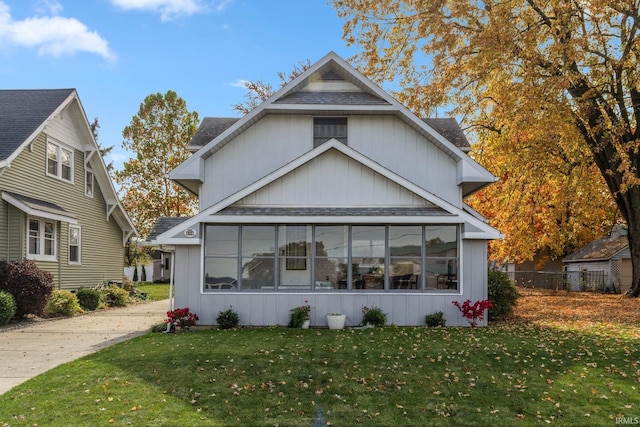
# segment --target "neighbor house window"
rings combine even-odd
[[[347,145],[347,118],[321,117],[316,117],[313,121],[313,128],[314,148],[333,138]]]
[[[48,141],[47,144],[47,174],[69,182],[73,182],[73,150],[64,147],[58,144]]]
[[[28,218],[28,233],[27,240],[28,258],[33,259],[49,261],[55,261],[56,257],[56,241],[57,237],[56,228],[56,222],[51,220],[34,218]]]
[[[80,227],[74,226],[69,226],[69,251],[68,249],[69,257],[69,264],[81,264],[81,231]]]
[[[93,197],[94,191],[94,175],[92,171],[88,169],[85,172],[85,194],[90,197]]]

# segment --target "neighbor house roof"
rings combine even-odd
[[[191,217],[159,217],[155,223],[147,239],[148,241],[155,240],[157,236],[180,224]]]
[[[620,226],[614,229],[609,236],[593,241],[582,248],[571,254],[563,259],[563,262],[592,261],[601,260],[606,260],[610,259],[628,247],[628,239],[625,227]]]
[[[21,146],[24,142],[74,91],[74,89],[51,89],[47,90],[0,90],[0,160],[5,160]]]

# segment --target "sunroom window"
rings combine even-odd
[[[450,292],[459,290],[459,230],[457,225],[295,225],[205,225],[204,288],[205,292],[222,290],[231,291],[341,291],[364,292]]]

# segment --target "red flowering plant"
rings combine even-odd
[[[466,300],[462,305],[457,301],[452,302],[461,312],[463,317],[467,319],[471,327],[476,327],[479,321],[483,321],[484,311],[493,307],[493,305],[490,300],[479,300],[472,304],[470,300]]]
[[[178,308],[167,312],[167,318],[165,322],[181,330],[186,331],[192,326],[194,326],[199,319],[198,314],[192,313],[188,307],[183,308]]]
[[[306,299],[305,304],[301,306],[296,307],[290,310],[291,311],[289,325],[287,326],[294,328],[299,328],[303,326],[304,321],[310,319],[310,312],[311,308]]]

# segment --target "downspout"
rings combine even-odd
[[[175,250],[168,252],[171,254],[170,275],[170,279],[169,298],[168,311],[172,311],[173,307],[173,292],[174,288],[175,254]],[[164,333],[170,332],[171,328],[171,324],[167,322],[167,328]]]

